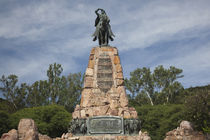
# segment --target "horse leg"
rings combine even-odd
[[[98,41],[100,46],[101,46],[101,32],[99,31]]]
[[[103,35],[104,41],[103,39],[104,43],[102,44],[107,45],[108,45],[107,38],[108,40],[107,35],[107,31],[104,31],[104,37]]]
[[[109,42],[109,38],[107,37],[109,37],[109,33],[107,31],[106,34],[106,41],[108,46]]]

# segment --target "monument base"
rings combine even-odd
[[[95,117],[91,117],[87,119],[74,119],[70,122],[70,126],[68,132],[73,134],[74,135],[78,136],[83,135],[104,135],[108,134],[115,135],[138,135],[139,132],[141,128],[141,122],[139,119],[135,119],[133,118],[127,119],[117,116],[97,116]]]
[[[84,136],[77,136],[73,135],[70,133],[63,134],[61,138],[60,139],[56,138],[56,140],[151,140],[151,139],[148,134],[147,132],[143,132],[139,131],[139,134],[130,136],[128,135],[112,135],[108,134],[100,135]]]
[[[120,136],[106,135],[102,135],[98,136],[74,136],[68,139],[71,140],[140,140],[140,136]]]

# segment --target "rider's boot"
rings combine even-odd
[[[95,37],[94,36],[93,41],[96,41],[97,37]]]
[[[110,35],[109,37],[112,42],[114,40]]]

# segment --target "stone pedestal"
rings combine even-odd
[[[81,97],[80,105],[77,105],[73,113],[72,112],[73,119],[70,125],[69,132],[75,135],[86,135],[84,136],[93,135],[102,135],[111,134],[116,136],[119,135],[123,136],[125,135],[138,135],[140,128],[140,121],[138,118],[136,110],[132,107],[128,107],[128,102],[124,85],[124,81],[123,72],[119,57],[117,48],[108,46],[101,47],[93,47],[90,54],[88,66],[85,73],[84,86]]]
[[[132,107],[128,107],[128,101],[125,90],[124,85],[124,80],[122,68],[119,57],[117,48],[108,46],[98,47],[92,48],[90,55],[89,60],[88,66],[85,73],[84,88],[82,92],[81,101],[80,105],[77,105],[72,115],[74,119],[79,118],[86,118],[94,116],[119,116],[123,118],[137,118],[137,114],[136,110]]]

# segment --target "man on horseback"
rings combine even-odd
[[[95,21],[95,25],[96,29],[93,35],[92,34],[93,38],[94,36],[93,41],[96,41],[98,37],[99,43],[99,45],[108,45],[109,39],[112,41],[115,39],[111,38],[115,36],[114,35],[111,29],[111,27],[109,23],[110,21],[109,17],[107,16],[105,11],[102,9],[100,9],[98,8],[95,12],[97,16],[96,20]],[[101,11],[101,14],[98,13],[99,9]]]

